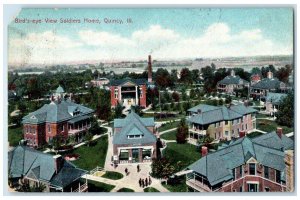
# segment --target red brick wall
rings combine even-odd
[[[146,102],[146,94],[147,88],[146,90],[146,85],[141,85],[140,87],[143,93],[143,95],[141,99],[139,96],[139,103],[141,107],[147,107]]]
[[[112,86],[110,87],[111,95],[111,106],[114,107],[118,104],[118,98],[117,100],[114,96],[114,90],[118,87]]]

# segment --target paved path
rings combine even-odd
[[[177,130],[177,128],[174,128],[170,129],[163,131],[159,133],[161,135],[165,133],[171,132],[172,131]]]

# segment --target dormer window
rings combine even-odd
[[[130,139],[138,139],[143,137],[143,135],[128,135],[127,138]]]

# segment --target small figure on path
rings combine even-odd
[[[139,181],[139,185],[141,188],[142,184],[142,179],[140,177]]]
[[[144,189],[145,184],[144,179],[142,179],[142,186]]]
[[[128,174],[128,170],[129,169],[125,168],[126,177]]]
[[[148,179],[146,177],[145,181],[145,185],[147,188],[148,184]]]
[[[152,181],[150,177],[150,175],[148,179],[149,179],[149,185],[151,185]]]
[[[137,166],[137,172],[141,171],[140,170],[140,166],[138,164]]]

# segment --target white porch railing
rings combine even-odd
[[[85,183],[81,185],[80,184],[79,182],[79,187],[75,190],[70,192],[87,192],[88,190],[88,185],[89,184]]]
[[[93,169],[89,172],[91,176],[92,175],[96,173],[94,172],[103,171],[104,171],[104,168],[97,166],[97,167]]]

